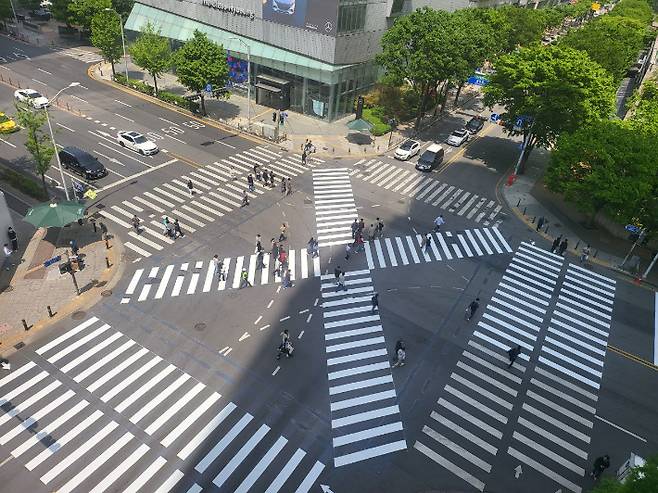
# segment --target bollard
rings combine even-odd
[[[26,320],[24,319],[22,319],[22,323],[25,331],[28,331],[30,327],[27,324]]]
[[[523,214],[525,217],[526,213],[527,207],[524,207]]]
[[[93,226],[93,229],[94,233],[97,233],[96,221],[92,219],[91,221]]]
[[[598,254],[598,249],[597,249],[594,254],[593,257],[596,258]]]
[[[537,218],[538,217],[534,216],[531,223],[534,224]]]
[[[66,104],[67,108],[67,111],[71,112],[70,111],[70,107],[68,101]]]
[[[111,266],[110,262],[108,257],[105,257],[106,264],[106,268],[109,269]]]
[[[520,205],[521,199],[519,198],[517,202],[516,208],[517,206],[517,209]]]
[[[348,147],[348,154],[351,153],[351,148]]]
[[[335,147],[332,147],[332,153],[335,153]]]
[[[544,230],[545,234],[547,234],[549,229],[549,225],[547,225],[545,231]]]
[[[577,252],[578,250],[578,248],[580,244],[580,240],[578,240],[578,241],[575,247],[574,246],[574,251]]]
[[[380,149],[380,147],[378,144],[377,146],[377,151],[381,150]]]
[[[54,317],[54,315],[51,309],[51,306],[48,305],[47,308],[48,313],[50,318]]]
[[[110,249],[109,241],[107,237],[105,239],[105,243],[106,249]]]

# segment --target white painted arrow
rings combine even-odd
[[[239,342],[241,342],[247,338],[251,336],[250,335],[248,332],[246,332],[239,338]]]
[[[333,493],[333,492],[329,486],[322,484],[320,486],[322,490],[323,493]]]
[[[97,132],[98,133],[104,136],[113,138],[114,136],[106,132],[100,130],[96,130]]]
[[[520,464],[514,469],[515,473],[515,479],[518,479],[522,473],[522,467]]]
[[[11,366],[10,363],[6,362],[2,362],[0,365],[1,365],[2,369],[6,370],[10,370]]]

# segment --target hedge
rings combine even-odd
[[[125,75],[118,73],[114,75],[114,80],[119,84],[130,87],[142,93],[152,96],[154,96],[161,100],[175,105],[188,110],[194,113],[198,112],[200,107],[199,103],[195,101],[191,101],[183,97],[173,93],[161,90],[155,96],[155,91],[153,87],[141,81],[132,79],[130,79],[127,84]]]
[[[7,169],[2,172],[2,179],[15,188],[38,200],[46,201],[50,197],[45,193],[41,183],[25,175],[12,170]]]
[[[385,134],[391,131],[391,126],[384,121],[383,108],[378,106],[371,108],[363,108],[363,119],[367,121],[373,125],[373,128],[371,130],[371,134],[375,136],[380,136]]]

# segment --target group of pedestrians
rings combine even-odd
[[[308,156],[316,151],[315,147],[309,139],[306,139],[305,143],[301,145],[302,151],[302,157],[301,155],[302,164],[305,166],[307,163]]]
[[[372,222],[368,228],[363,218],[359,219],[360,220],[355,219],[351,226],[352,243],[346,243],[345,252],[345,260],[347,261],[353,253],[363,252],[365,249],[365,241],[370,241],[376,238],[383,238],[384,223],[378,216],[373,224]]]
[[[293,192],[292,182],[290,177],[287,178],[283,177],[281,179],[281,191],[282,195],[287,196],[292,194]]]
[[[559,255],[563,256],[565,251],[568,249],[568,239],[566,238],[563,239],[561,235],[554,239],[551,245],[550,252],[552,253],[556,253]]]
[[[180,226],[178,219],[174,219],[173,222],[167,217],[169,216],[164,216],[161,223],[163,228],[163,234],[173,239],[180,237],[184,237],[185,235]],[[135,230],[137,234],[140,234],[142,230],[141,227],[141,223],[138,217],[135,214],[132,219],[132,223]]]

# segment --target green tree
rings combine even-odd
[[[129,51],[135,64],[149,73],[152,77],[154,81],[155,93],[158,94],[157,78],[164,72],[171,67],[172,62],[171,60],[172,56],[169,41],[165,38],[161,36],[159,31],[149,22],[142,30],[134,43],[129,47]]]
[[[201,97],[201,113],[206,114],[203,90],[208,83],[217,88],[224,88],[228,80],[228,66],[226,52],[222,46],[210,41],[204,33],[195,30],[192,37],[174,54],[177,78],[181,84],[191,91],[199,93]]]
[[[94,16],[107,8],[112,8],[111,0],[72,0],[68,8],[71,15],[72,22],[82,27],[85,31],[89,32],[91,28],[91,23]]]
[[[522,133],[527,144],[524,149],[519,172],[522,172],[526,160],[535,146],[548,147],[554,144],[558,135],[564,132],[571,132],[598,119],[607,118],[613,114],[616,88],[610,75],[598,64],[590,60],[585,52],[557,46],[535,46],[528,48],[523,48],[511,54],[503,56],[496,62],[496,72],[491,76],[489,85],[485,87],[485,104],[490,107],[496,104],[502,105],[507,113],[503,123],[507,132],[514,135]],[[515,123],[519,117],[524,117],[525,124],[522,129],[516,128]]]
[[[112,0],[112,6],[121,16],[125,23],[131,11],[134,4],[134,0]]]
[[[18,3],[26,9],[31,10],[39,9],[41,0],[19,0],[19,2]]]
[[[113,11],[101,11],[92,18],[91,27],[91,41],[94,46],[100,49],[105,60],[111,63],[112,74],[115,75],[115,63],[120,60],[123,54],[122,45],[120,20]]]
[[[52,5],[50,8],[54,18],[61,22],[65,22],[68,26],[71,22],[71,13],[69,10],[69,6],[72,0],[52,0]]]
[[[12,19],[13,17],[13,12],[11,8],[10,0],[0,0],[0,22],[4,22],[8,19]]]
[[[651,149],[655,147],[655,136],[646,132],[640,132],[625,122],[608,120],[601,120],[578,129],[572,133],[565,133],[560,136],[551,154],[551,161],[545,177],[546,184],[553,191],[563,193],[567,200],[573,202],[578,209],[591,215],[591,223],[600,211],[604,210],[622,222],[631,221],[653,193],[654,188],[657,184],[658,163]]]
[[[440,85],[445,83],[453,73],[451,70],[453,61],[458,58],[459,48],[451,44],[451,13],[435,10],[425,7],[397,19],[393,25],[382,37],[382,53],[377,56],[377,61],[386,70],[385,81],[395,85],[410,84],[419,97],[420,103],[418,107],[415,125],[417,129],[432,94],[441,91]]]
[[[654,456],[649,458],[644,466],[632,470],[629,476],[623,484],[615,479],[603,477],[600,483],[594,487],[591,493],[655,493],[658,489],[658,456]]]
[[[48,191],[45,179],[45,174],[50,167],[50,163],[55,151],[50,138],[42,129],[46,121],[46,117],[45,110],[35,110],[24,103],[16,103],[17,112],[16,117],[18,124],[25,129],[27,133],[25,147],[32,156],[36,172],[41,176],[44,193],[48,196]]]
[[[580,29],[573,30],[561,39],[560,44],[572,48],[585,51],[593,61],[597,62],[604,68],[618,81],[624,77],[628,69],[634,62],[643,46],[647,31],[647,26],[632,18],[617,16],[605,16],[591,22]]]
[[[653,18],[653,12],[649,3],[645,0],[621,0],[610,13],[609,15],[613,17],[620,16],[633,18],[641,22],[645,25],[650,24]]]
[[[505,34],[504,44],[505,48],[504,52],[512,52],[519,46],[525,47],[540,41],[547,26],[545,17],[541,9],[520,8],[520,7],[508,5],[498,9],[500,14],[506,17],[508,30]]]

